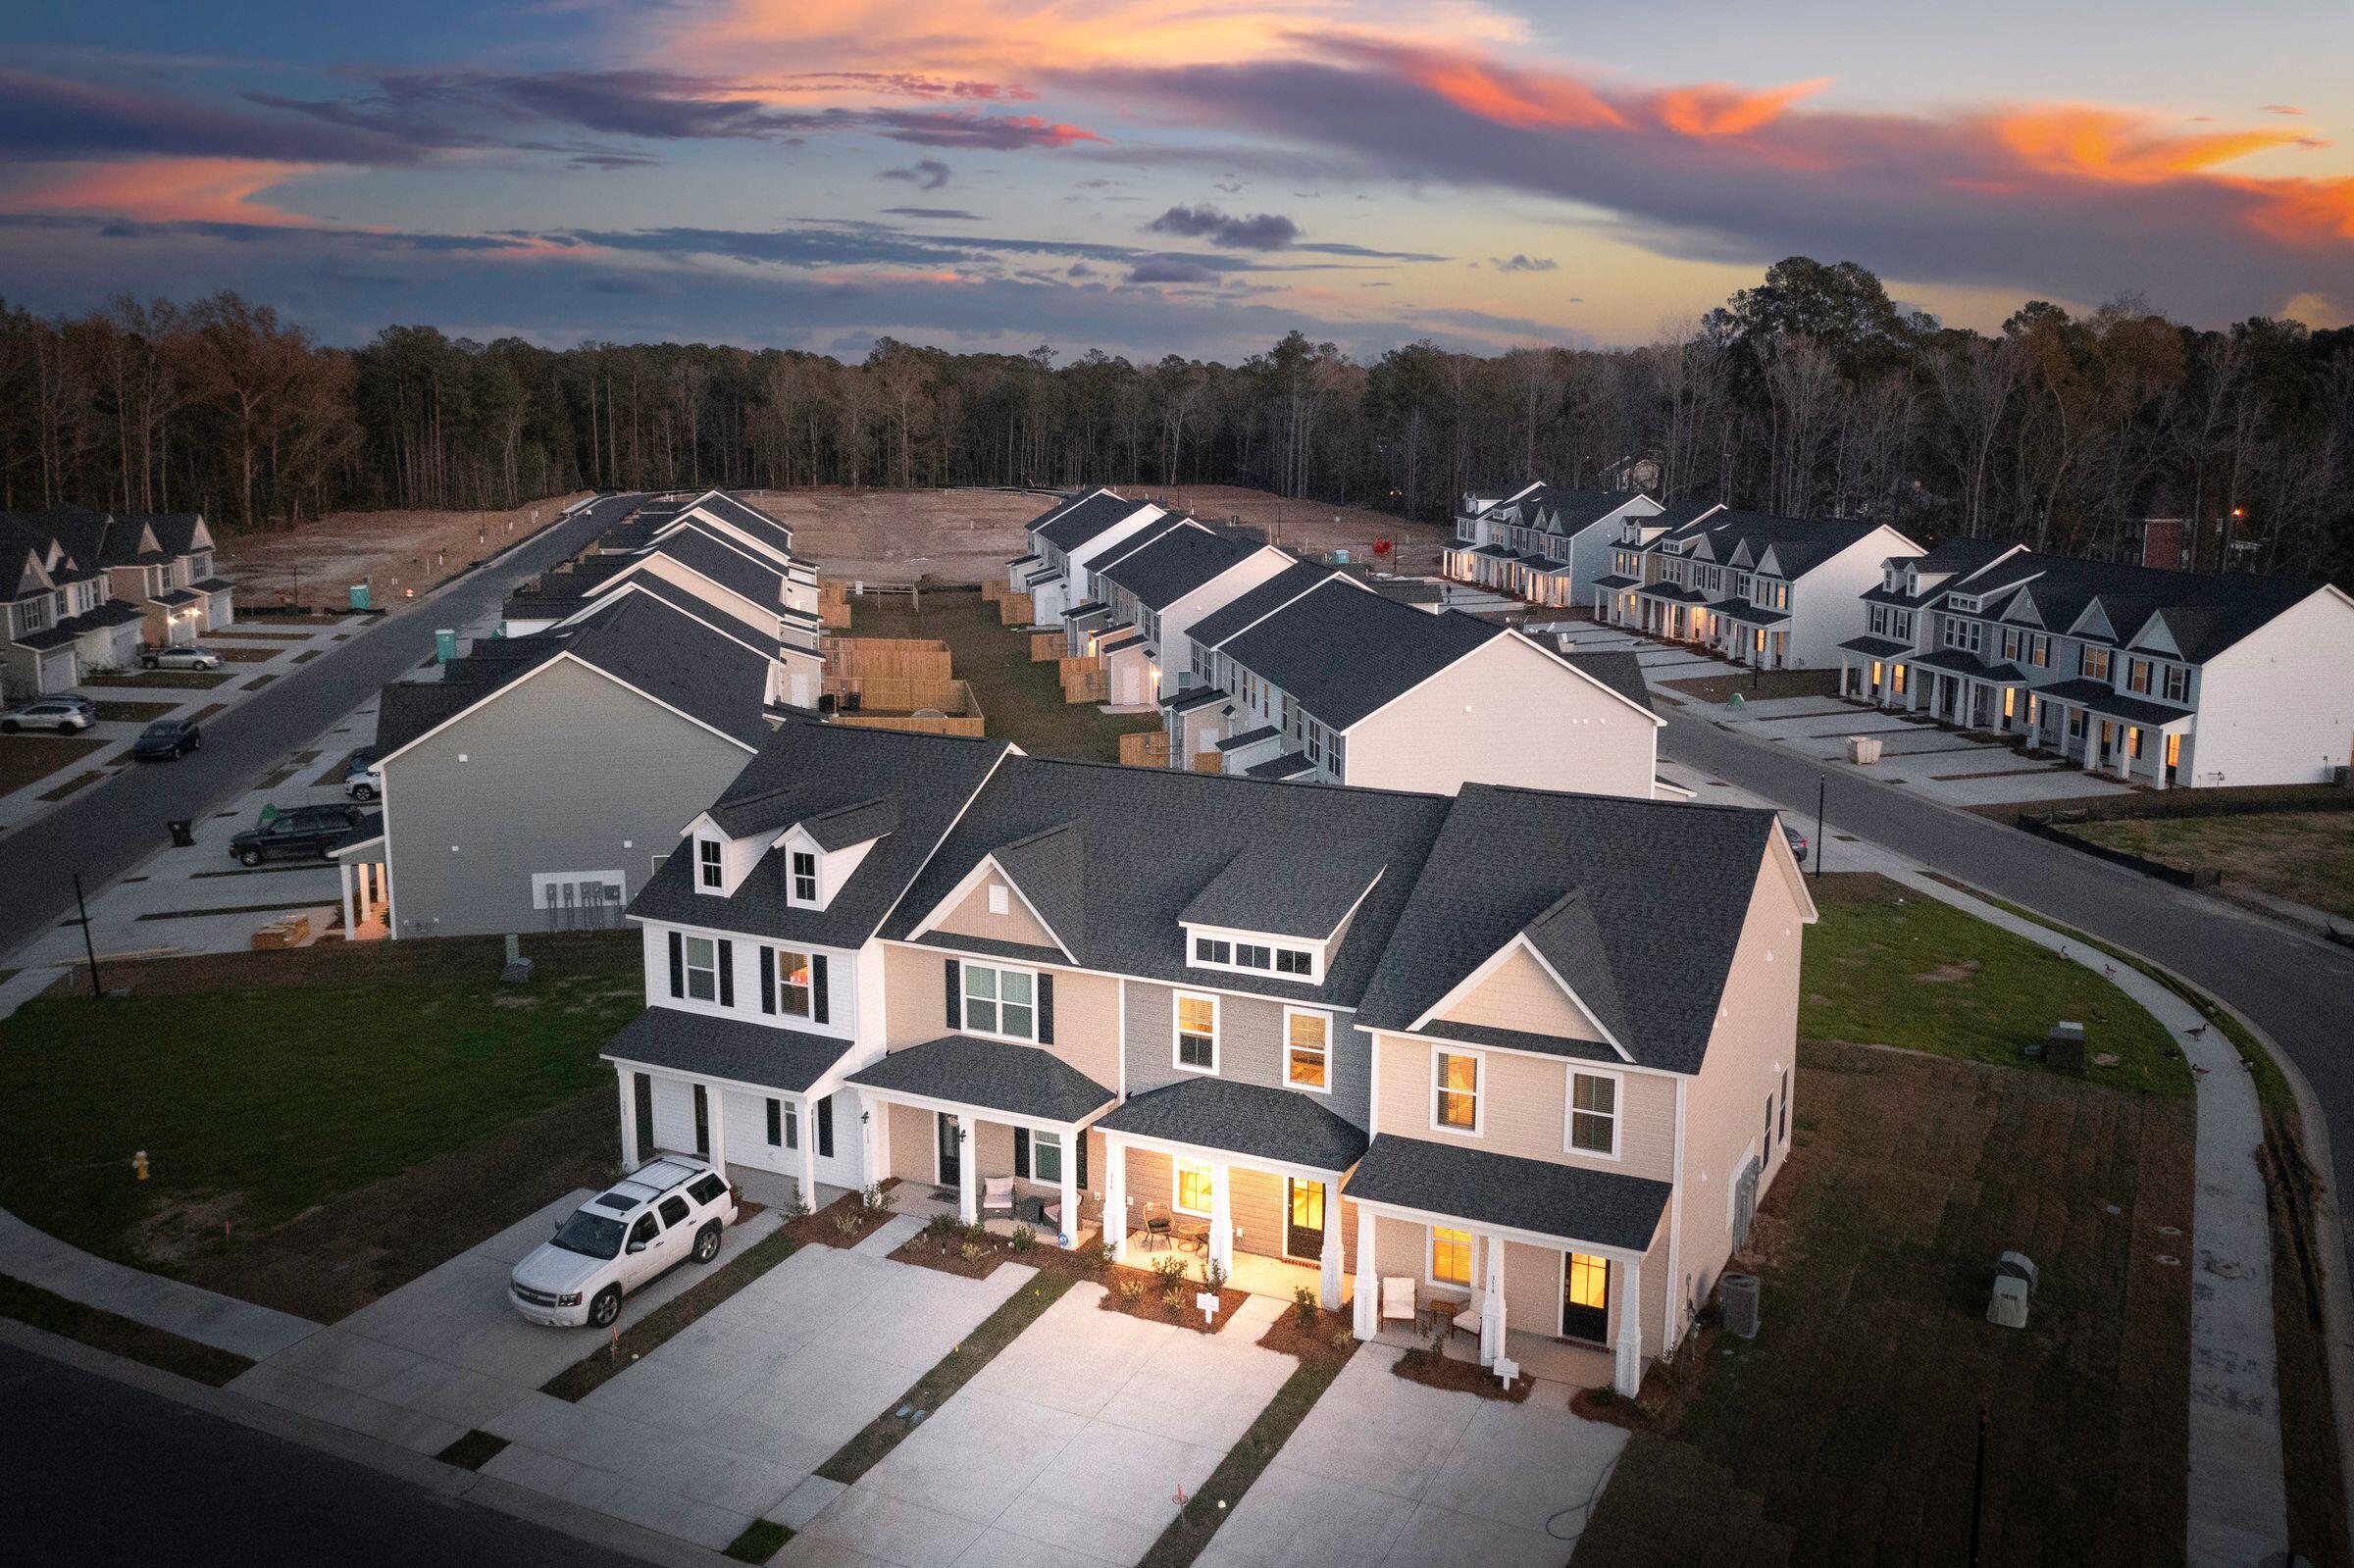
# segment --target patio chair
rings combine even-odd
[[[1001,1213],[1009,1217],[1014,1214],[1014,1179],[1010,1177],[1002,1178],[985,1178],[983,1180],[983,1194],[979,1207],[982,1214]]]
[[[1165,1250],[1171,1245],[1172,1224],[1171,1217],[1164,1215],[1148,1215],[1144,1227],[1144,1244],[1148,1249],[1155,1245]]]
[[[1412,1277],[1382,1277],[1380,1298],[1380,1318],[1384,1323],[1399,1319],[1412,1324],[1419,1316],[1418,1282]]]
[[[1453,1331],[1465,1334],[1477,1340],[1482,1332],[1482,1312],[1479,1304],[1466,1300],[1460,1310],[1451,1313],[1451,1323]]]

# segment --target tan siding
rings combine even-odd
[[[904,1106],[887,1106],[890,1148],[890,1174],[908,1182],[929,1185],[935,1181],[935,1122],[931,1113]]]
[[[1478,1136],[1431,1128],[1431,1050],[1426,1042],[1384,1034],[1380,1040],[1380,1124],[1385,1136],[1420,1138],[1510,1155],[1670,1181],[1673,1170],[1674,1080],[1663,1075],[1620,1072],[1619,1158],[1612,1160],[1572,1152],[1566,1148],[1565,1099],[1570,1072],[1599,1066],[1490,1049],[1483,1052],[1482,1126]]]
[[[1442,1016],[1450,1022],[1584,1040],[1602,1039],[1601,1032],[1526,949],[1519,948]]]
[[[1054,977],[1054,1044],[1043,1047],[1106,1088],[1116,1091],[1120,1086],[1118,981],[1083,972],[1049,970]],[[886,1047],[894,1050],[934,1039],[950,1032],[946,1013],[945,956],[917,949],[894,946],[885,950]]]
[[[1508,1329],[1552,1336],[1560,1330],[1563,1254],[1560,1251],[1508,1240],[1505,1253],[1505,1297]]]
[[[1264,1256],[1281,1256],[1285,1235],[1285,1180],[1270,1173],[1232,1166],[1229,1177],[1231,1214],[1236,1233],[1235,1249]]]
[[[937,929],[946,933],[1035,946],[1059,947],[1049,931],[1035,917],[1021,897],[1002,877],[991,876],[975,886],[961,903],[938,924]],[[1007,912],[999,916],[990,913],[989,897],[992,887],[1004,890]]]

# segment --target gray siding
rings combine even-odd
[[[1284,1004],[1278,1000],[1219,994],[1218,1077],[1236,1082],[1286,1088],[1283,1062]],[[1126,984],[1126,1087],[1130,1096],[1198,1075],[1174,1067],[1173,987],[1132,981]],[[1352,1025],[1353,1014],[1335,1012],[1331,1054],[1332,1093],[1317,1097],[1338,1116],[1359,1128],[1367,1127],[1370,1087],[1370,1038]]]
[[[533,676],[389,763],[385,780],[390,875],[400,937],[543,930],[546,918],[532,905],[532,877],[538,873],[623,870],[626,897],[634,897],[651,873],[651,857],[676,848],[679,832],[717,797],[749,758],[744,749],[582,667],[565,663]]]

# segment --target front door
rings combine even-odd
[[[954,1118],[945,1113],[936,1113],[939,1183],[945,1187],[957,1187],[960,1183],[960,1148],[957,1126]]]
[[[1289,1179],[1286,1254],[1296,1258],[1320,1260],[1324,1243],[1325,1222],[1325,1190],[1322,1183]]]
[[[1570,1251],[1566,1259],[1561,1336],[1566,1338],[1607,1343],[1610,1284],[1609,1259]]]

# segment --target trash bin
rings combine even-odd
[[[169,819],[167,825],[172,844],[176,847],[191,847],[195,842],[192,830],[192,819]]]
[[[1852,764],[1870,765],[1878,763],[1882,755],[1883,741],[1878,735],[1850,735],[1846,736],[1848,759]]]

